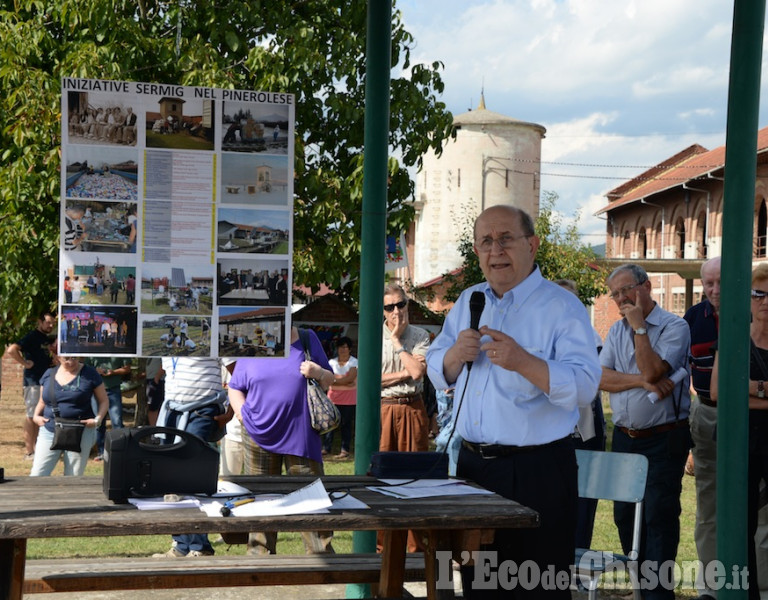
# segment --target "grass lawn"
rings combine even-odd
[[[121,556],[148,556],[155,552],[165,552],[170,546],[170,536],[137,536],[102,538],[59,538],[40,540],[30,540],[28,550],[30,558]],[[4,467],[6,476],[27,475],[32,464],[23,460],[23,448],[21,430],[23,404],[20,398],[5,405],[0,412],[0,466]],[[696,503],[693,477],[683,476],[681,535],[677,561],[695,560],[697,556],[693,536]],[[593,539],[593,548],[615,551],[620,551],[620,546],[612,515],[612,503],[601,501],[598,507]],[[303,554],[304,550],[299,534],[287,532],[279,534],[278,551],[282,554]],[[325,467],[326,474],[352,474],[355,467],[352,459],[340,460],[331,458],[326,460]],[[352,552],[352,532],[335,532],[333,545],[337,552]],[[230,546],[219,544],[214,547],[219,554],[244,555],[245,545]],[[132,425],[134,398],[124,399],[126,426]],[[89,476],[102,476],[102,464],[90,461],[85,472]],[[678,598],[691,598],[697,595],[692,588],[678,589]],[[61,476],[62,470],[60,463],[53,476]],[[605,413],[610,422],[610,410]],[[609,443],[611,426],[609,422]],[[340,444],[337,435],[336,444]]]

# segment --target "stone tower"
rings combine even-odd
[[[457,246],[462,232],[485,207],[502,204],[511,205],[524,209],[536,218],[539,206],[541,142],[547,130],[541,125],[521,121],[487,110],[482,94],[478,109],[454,117],[455,140],[448,141],[439,157],[430,152],[424,156],[422,171],[416,176],[416,215],[412,264],[414,284],[421,285],[457,268],[462,262]]]

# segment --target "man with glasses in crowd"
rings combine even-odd
[[[408,300],[402,287],[396,284],[389,284],[384,291],[384,317],[382,341],[381,426],[380,451],[419,452],[428,451],[429,439],[429,424],[423,392],[426,369],[425,357],[429,344],[429,334],[424,329],[409,325]],[[409,530],[407,540],[408,553],[423,550],[414,533]]]
[[[429,335],[424,329],[409,325],[408,300],[402,287],[393,283],[384,289],[384,315],[382,351],[381,431],[380,451],[428,451],[429,423],[423,396],[423,381],[426,370],[425,356],[429,345]]]
[[[645,454],[649,464],[644,500],[642,541],[640,551],[641,574],[647,578],[647,584],[652,585],[650,575],[657,575],[664,562],[675,560],[680,534],[682,476],[691,442],[688,420],[690,407],[689,380],[687,374],[677,383],[669,378],[680,369],[687,369],[690,344],[690,330],[685,320],[662,309],[651,297],[651,283],[645,270],[638,265],[628,264],[616,268],[607,279],[610,294],[623,318],[611,327],[600,355],[602,368],[601,389],[609,392],[614,424],[612,451]],[[633,504],[616,502],[614,506],[614,518],[625,554],[631,549],[634,515]],[[674,588],[666,589],[657,583],[654,588],[644,590],[643,600],[675,600]],[[655,393],[659,399],[654,402],[649,399],[649,393]]]
[[[474,249],[486,281],[464,291],[448,315],[442,330],[430,348],[427,359],[429,377],[437,390],[455,386],[454,409],[457,433],[463,440],[458,459],[457,475],[535,510],[541,515],[539,528],[498,530],[492,544],[481,547],[490,560],[477,568],[462,565],[463,594],[467,598],[537,598],[570,599],[570,566],[574,559],[577,497],[577,465],[571,436],[579,417],[578,406],[589,406],[597,391],[600,372],[592,327],[586,309],[575,295],[543,278],[534,261],[539,244],[530,215],[514,206],[492,206],[480,214],[474,225]],[[509,576],[492,565],[530,564],[533,560],[540,574],[555,572],[532,589],[510,588]],[[478,330],[470,329],[471,297],[478,291],[485,300]]]
[[[684,317],[689,326],[691,335],[690,360],[692,385],[698,401],[691,403],[690,418],[691,435],[694,445],[691,461],[695,477],[697,506],[694,536],[699,559],[705,567],[716,559],[716,482],[717,444],[714,436],[717,417],[717,406],[710,396],[710,384],[714,358],[713,346],[717,343],[719,322],[721,257],[715,257],[705,262],[701,268],[701,279],[705,297],[701,302],[689,308]],[[699,600],[714,600],[717,592],[706,585],[703,568],[697,571],[696,587],[700,594]]]

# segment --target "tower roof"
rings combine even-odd
[[[487,109],[486,108],[483,92],[477,109],[455,116],[453,122],[454,126],[463,125],[503,125],[507,124],[514,125],[531,127],[540,130],[542,137],[546,132],[546,128],[539,124],[518,120]]]

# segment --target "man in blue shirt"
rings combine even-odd
[[[651,283],[645,270],[633,263],[617,267],[606,280],[610,293],[623,317],[611,327],[600,355],[603,372],[599,388],[609,392],[614,424],[612,451],[644,454],[649,462],[643,516],[643,533],[640,548],[641,576],[647,578],[646,584],[654,589],[643,589],[643,599],[674,600],[674,589],[666,589],[657,583],[654,588],[648,573],[656,573],[668,561],[674,561],[679,543],[682,481],[683,471],[691,443],[688,421],[690,402],[687,373],[678,383],[669,378],[678,370],[687,368],[690,343],[690,330],[685,320],[660,308],[651,296]],[[634,504],[616,502],[614,506],[614,518],[625,553],[631,549],[634,517]],[[649,399],[649,393],[655,393],[658,399],[654,402]]]
[[[458,458],[457,474],[538,511],[542,523],[538,529],[497,530],[494,542],[485,549],[496,552],[497,565],[535,561],[541,574],[554,568],[556,585],[534,587],[530,591],[514,585],[513,597],[569,598],[569,566],[573,562],[577,495],[577,467],[571,435],[579,417],[578,406],[589,406],[597,390],[600,372],[593,332],[586,310],[577,297],[553,283],[544,280],[534,261],[539,244],[530,215],[513,206],[494,206],[483,211],[474,224],[474,248],[486,281],[464,291],[447,317],[442,330],[427,353],[428,374],[436,390],[455,386],[454,409],[457,433],[464,440]],[[466,598],[510,598],[509,579],[492,568],[487,573],[481,568],[462,568],[463,590]],[[481,292],[485,300],[479,330],[470,329],[470,298],[474,292]]]

